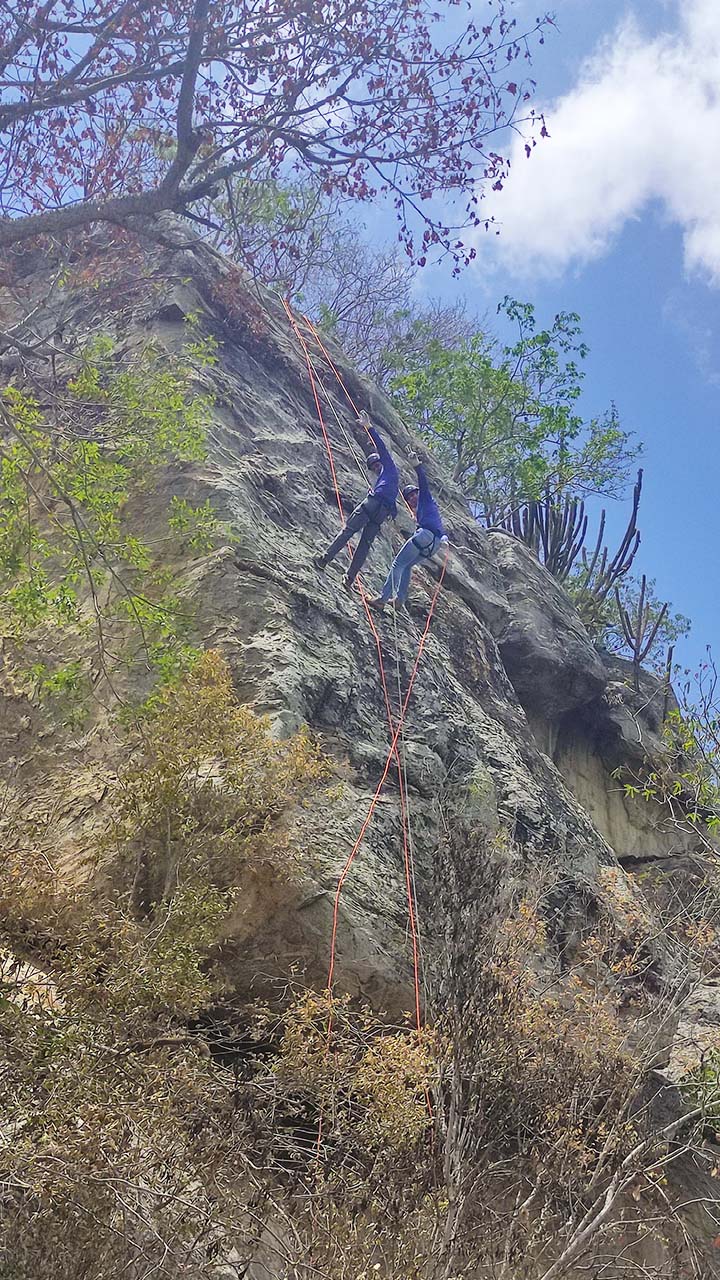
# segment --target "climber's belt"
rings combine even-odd
[[[443,540],[442,536],[432,531],[428,530],[432,535],[432,539],[430,543],[423,541],[418,541],[419,534],[423,531],[419,531],[411,538],[412,544],[416,547],[423,558],[430,558],[433,556]]]

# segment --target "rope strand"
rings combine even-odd
[[[317,329],[305,314],[303,318],[334,374],[351,407],[360,420],[362,420],[360,411],[344,382],[338,369],[321,338]],[[408,512],[412,515],[412,510],[404,495],[402,495],[402,500]]]
[[[334,900],[328,980],[329,1011],[327,1044],[329,1049],[332,1030],[332,988],[335,966],[340,894],[372,818],[393,759],[396,759],[399,783],[404,862],[410,927],[412,940],[416,1024],[419,1032],[422,1026],[420,991],[420,974],[421,952],[417,923],[414,859],[407,801],[407,779],[403,731],[407,708],[437,600],[443,581],[448,558],[447,553],[433,597],[404,700],[401,691],[397,621],[394,617],[399,719],[395,726],[387,686],[381,641],[361,583],[357,584],[376,645],[387,716],[392,739],[384,769],[357,839],[339,877]],[[304,353],[314,400],[328,456],[340,517],[345,520],[331,445],[317,390],[318,385],[322,386],[325,398],[358,466],[360,462],[328,392],[319,378],[307,346],[287,302],[283,300],[285,311]],[[306,317],[306,323],[332,370],[350,405],[359,418],[359,411],[328,351],[311,322]]]
[[[412,942],[415,995],[415,1010],[417,1030],[422,1027],[419,975],[423,968],[419,933],[417,921],[417,899],[411,827],[409,811],[403,730],[401,734],[401,747],[397,753],[398,775],[403,835],[403,850],[408,902],[408,912]],[[330,355],[317,330],[308,317],[304,316],[305,321],[333,372],[353,411],[359,416],[359,409],[347,388],[335,363]],[[399,652],[397,628],[397,615],[393,613],[397,677],[398,708],[402,701],[399,664]],[[367,603],[363,598],[368,620],[375,636],[382,670],[382,655],[379,637]],[[323,387],[327,402],[343,435],[347,435],[326,388]],[[393,720],[388,706],[388,715],[391,735],[393,732]]]
[[[339,892],[355,857],[372,818],[389,771],[392,760],[404,721],[419,665],[426,643],[430,625],[444,577],[448,557],[446,552],[445,560],[431,603],[426,622],[402,707],[401,713],[386,760],[384,768],[359,835],[343,869],[336,894],[336,907],[339,900]],[[335,914],[331,947],[331,960],[328,983],[330,989],[334,972],[337,911]]]
[[[416,976],[415,989],[415,1009],[417,1030],[421,1031],[420,994],[418,976],[421,972],[421,961],[419,939],[416,916],[417,912],[412,872],[411,843],[408,802],[407,801],[407,780],[404,725],[401,729],[398,757],[399,768],[398,773],[400,793],[404,800],[405,808],[408,819],[403,834],[403,854],[413,955],[414,972]],[[398,708],[402,703],[399,648],[397,622],[397,612],[393,608],[393,620],[396,666],[396,677],[398,700]]]

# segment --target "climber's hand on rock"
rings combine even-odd
[[[420,464],[420,458],[418,454],[415,450],[410,450],[407,455],[410,464],[415,467]]]

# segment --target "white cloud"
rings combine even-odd
[[[550,138],[539,142],[529,161],[519,140],[513,152],[513,167],[504,191],[491,206],[502,232],[494,244],[505,266],[545,274],[558,274],[567,267],[601,255],[628,220],[639,217],[651,203],[659,203],[667,218],[682,227],[686,265],[720,286],[720,0],[679,0],[677,26],[673,32],[647,38],[632,15],[622,22],[581,69],[575,87],[545,110]]]

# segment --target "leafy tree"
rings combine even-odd
[[[577,411],[583,375],[580,364],[587,354],[576,313],[559,313],[549,328],[538,329],[534,308],[506,297],[499,309],[518,327],[517,342],[503,347],[482,332],[453,347],[433,341],[419,357],[410,356],[392,382],[401,410],[418,423],[429,443],[452,467],[454,476],[487,524],[495,521],[509,508],[540,497],[549,483],[554,494],[597,492],[616,495],[627,481],[629,468],[638,451],[620,426],[614,406],[600,418],[585,422]]]
[[[720,684],[717,667],[709,646],[706,657],[694,672],[685,670],[683,683],[679,685],[680,669],[675,667],[677,700],[667,698],[670,707],[663,726],[666,750],[663,757],[654,762],[652,767],[634,771],[627,767],[617,770],[617,776],[623,781],[626,796],[663,806],[666,819],[686,834],[688,822],[692,823],[699,839],[711,856],[708,865],[715,873],[717,866],[717,837],[720,826]],[[720,913],[718,884],[714,883],[715,924]]]
[[[25,673],[42,693],[63,700],[81,692],[88,675],[103,675],[110,691],[116,692],[112,674],[129,664],[140,640],[145,664],[165,677],[180,669],[191,652],[186,642],[186,611],[168,592],[168,574],[157,564],[156,551],[136,535],[130,502],[145,493],[167,461],[202,459],[210,400],[194,387],[194,367],[215,360],[212,344],[191,334],[182,356],[165,356],[152,345],[120,358],[110,334],[101,334],[74,356],[74,374],[67,379],[54,407],[47,411],[24,386],[9,384],[0,395],[0,626],[19,670],[25,653],[43,654]],[[197,508],[175,501],[168,512],[169,531],[187,533],[191,547],[205,550],[219,528],[207,504]],[[62,666],[63,634],[72,639],[72,662]]]
[[[436,244],[463,261],[473,256],[428,203],[436,193],[451,193],[464,207],[461,225],[477,226],[482,221],[477,204],[483,187],[502,185],[508,162],[498,149],[498,138],[531,121],[532,82],[520,80],[515,64],[529,56],[531,38],[541,38],[549,18],[538,19],[524,32],[508,15],[508,0],[499,0],[482,27],[471,17],[447,30],[443,10],[455,13],[449,0],[432,13],[415,0],[356,0],[345,6],[326,0],[309,7],[286,0],[256,7],[242,0],[168,0],[161,14],[144,0],[23,0],[7,9],[0,51],[0,151],[0,247],[103,220],[115,223],[163,210],[188,211],[237,175],[252,175],[261,163],[272,178],[290,171],[319,174],[326,190],[361,202],[385,195],[396,210],[404,247],[422,257]]]

